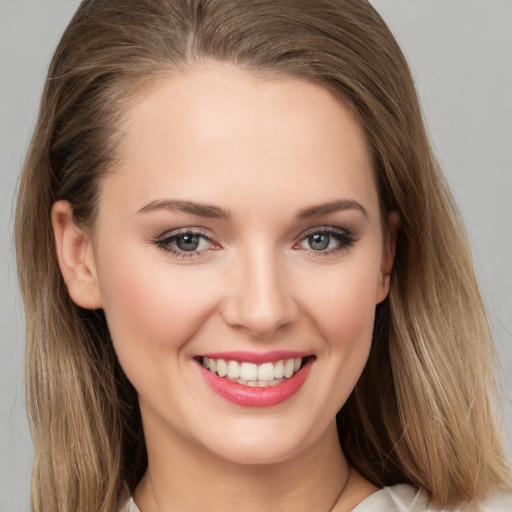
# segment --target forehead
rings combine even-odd
[[[378,202],[372,162],[364,134],[350,109],[320,86],[295,78],[262,77],[228,65],[212,64],[175,75],[161,81],[126,110],[123,124],[124,150],[115,172],[104,180],[103,193],[121,196],[136,209],[151,201],[169,197],[207,202],[225,202],[227,192],[234,203],[238,196],[243,203],[248,197],[262,205],[275,199],[282,205],[289,204],[290,208],[302,208],[306,199],[308,204],[338,199],[342,196],[362,196],[368,201]]]

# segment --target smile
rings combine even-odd
[[[238,384],[253,387],[265,387],[274,386],[281,383],[290,378],[298,372],[302,365],[305,358],[299,357],[279,360],[275,362],[268,362],[261,364],[257,364],[250,362],[241,362],[233,360],[218,359],[203,357],[202,362],[203,367],[222,378],[229,380]]]
[[[293,397],[299,390],[306,380],[310,370],[317,358],[312,355],[307,355],[277,352],[272,355],[261,355],[248,353],[210,354],[196,358],[197,367],[211,390],[224,399],[237,405],[248,407],[267,407],[277,405]]]

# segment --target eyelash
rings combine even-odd
[[[332,227],[316,227],[309,230],[302,234],[300,240],[294,244],[294,248],[298,247],[298,245],[314,235],[327,235],[329,236],[340,244],[340,246],[329,250],[320,250],[308,249],[308,256],[317,257],[328,257],[337,254],[342,251],[345,251],[351,247],[357,240],[355,234],[348,230]]]
[[[208,250],[213,250],[211,249],[196,251],[184,251],[174,247],[170,244],[186,236],[198,236],[201,238],[206,240],[216,248],[213,251],[221,247],[214,243],[210,236],[206,234],[203,230],[196,228],[185,228],[183,229],[179,229],[166,234],[162,237],[155,240],[154,243],[161,249],[175,257],[185,260],[197,259],[205,256]]]
[[[183,228],[166,234],[162,237],[155,239],[154,243],[161,249],[175,257],[185,260],[197,259],[206,256],[208,251],[221,249],[220,245],[216,244],[208,234],[204,230],[197,228]],[[347,230],[333,227],[317,227],[309,230],[302,234],[299,240],[293,244],[293,249],[299,249],[301,244],[314,235],[327,235],[339,243],[339,247],[332,248],[328,250],[321,250],[307,249],[307,255],[313,257],[327,257],[348,249],[357,241],[356,236],[351,232]],[[213,247],[203,250],[184,251],[174,247],[170,244],[186,236],[197,236],[209,242]]]

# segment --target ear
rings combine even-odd
[[[400,217],[398,212],[390,212],[387,217],[387,237],[385,241],[381,266],[381,282],[378,287],[376,303],[380,303],[387,297],[389,290],[391,277],[396,250],[397,237],[400,226]]]
[[[78,306],[88,309],[95,309],[102,308],[102,300],[98,282],[91,238],[84,230],[77,226],[74,220],[72,208],[69,202],[61,200],[53,204],[51,215],[52,225],[56,243],[56,249],[59,267],[71,298]]]

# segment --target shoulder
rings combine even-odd
[[[434,507],[430,504],[426,493],[411,486],[406,484],[400,484],[384,488],[369,497],[352,510],[355,512],[379,512],[383,510],[391,512],[443,512],[445,511]],[[512,493],[503,493],[491,496],[479,504],[469,504],[452,512],[508,512],[512,511]]]
[[[366,499],[353,509],[353,512],[376,512],[384,510],[391,512],[431,512],[428,508],[428,499],[425,494],[411,486],[406,484],[393,485],[395,486],[386,487],[373,494]]]
[[[427,495],[423,492],[407,484],[393,485],[395,486],[386,487],[375,493],[354,508],[352,512],[382,512],[384,509],[387,512],[445,512],[429,505]],[[502,493],[493,495],[477,505],[468,505],[454,512],[508,512],[512,511],[512,493]],[[121,505],[117,512],[140,512],[131,497],[127,497],[121,501]]]
[[[505,492],[492,495],[475,508],[475,512],[508,512],[512,511],[512,491],[508,492]]]

